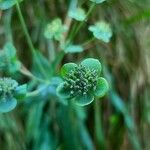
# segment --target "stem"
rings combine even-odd
[[[27,93],[26,98],[34,97],[39,95],[43,90],[46,90],[44,89],[48,87],[46,86],[43,87],[34,91],[30,92]]]
[[[86,1],[87,0],[83,0],[85,1],[81,2],[79,6],[81,7]]]
[[[73,39],[79,31],[82,26],[84,25],[85,21],[84,21],[80,22],[80,23],[77,28],[72,37],[71,40],[73,40]],[[85,20],[87,20],[87,19],[93,10],[96,4],[94,2],[90,7],[90,8],[87,13]]]
[[[23,66],[19,71],[20,71],[20,73],[30,78],[42,83],[48,83],[46,81],[39,78],[35,76],[28,70]]]
[[[92,37],[92,38],[86,41],[82,44],[82,46],[86,46],[87,45],[95,40],[95,37]]]
[[[1,9],[0,12],[0,18],[1,20],[2,13]]]
[[[95,117],[94,115],[95,119],[95,133],[96,139],[99,144],[99,148],[104,150],[105,148],[105,143],[103,131],[102,126],[102,120],[101,116],[102,118],[101,113],[101,103],[99,103],[99,100],[95,100],[94,102],[94,106],[95,114],[94,112]]]
[[[34,56],[38,66],[42,74],[46,77],[47,77],[47,76],[44,69],[40,63],[38,58],[36,56],[36,52],[31,39],[28,31],[23,17],[21,10],[19,5],[18,0],[16,0],[16,7],[20,21],[25,35],[28,45],[31,51],[33,56]]]
[[[68,14],[65,19],[64,23],[68,28],[68,29],[65,33],[64,31],[64,35],[62,41],[60,43],[64,44],[68,35],[68,33],[70,29],[72,22],[72,18],[68,17]]]
[[[34,47],[32,43],[32,41],[28,32],[24,19],[18,2],[19,1],[15,0],[17,1],[16,6],[18,14],[22,27],[27,40],[27,42],[31,51],[33,55],[36,53]]]
[[[75,30],[77,27],[78,23],[76,22],[75,22],[72,29],[68,39],[69,39],[67,43],[70,43],[73,38]]]

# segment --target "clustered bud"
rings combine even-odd
[[[98,74],[97,70],[93,69],[92,70],[81,65],[78,65],[79,66],[75,67],[75,69],[70,71],[70,72],[65,79],[65,83],[64,85],[66,89],[69,89],[70,93],[71,96],[73,97],[79,95],[79,94],[86,95],[88,92],[93,90],[93,92],[96,88],[98,78]]]
[[[2,99],[6,97],[11,96],[9,97],[13,96],[14,93],[16,88],[18,87],[18,83],[14,80],[10,78],[0,78],[0,98],[2,98]]]

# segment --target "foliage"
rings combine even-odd
[[[80,8],[76,8],[74,11],[74,9],[69,12],[69,17],[73,18],[78,21],[84,21],[86,17],[86,13],[85,13],[84,9]]]
[[[150,9],[150,2],[147,0],[134,0],[130,1],[114,0],[75,0],[67,1],[63,0],[29,1],[0,0],[0,104],[0,145],[2,150],[56,150],[85,149],[89,150],[100,149],[114,149],[119,150],[134,149],[138,150],[143,149],[150,149],[149,139],[150,107],[149,99],[150,95],[149,77],[150,75],[149,62],[149,39],[150,31],[149,27]]]
[[[4,10],[7,9],[11,8],[13,6],[17,3],[17,0],[0,0],[0,9]],[[18,0],[18,2],[20,1],[22,0]]]
[[[16,72],[21,68],[21,64],[17,57],[16,52],[16,50],[12,43],[6,43],[3,49],[0,53],[1,62],[0,66],[0,70],[3,71],[11,73],[15,73]]]
[[[47,26],[45,30],[44,34],[46,38],[50,39],[54,38],[56,40],[60,41],[62,39],[63,35],[63,33],[68,29],[64,26],[63,26],[61,21],[58,17],[57,19],[55,19],[49,24]]]
[[[92,25],[89,27],[89,31],[93,32],[94,37],[107,43],[108,41],[109,43],[111,36],[112,38],[112,32],[110,27],[109,24],[108,24],[104,22],[98,22],[94,25]]]
[[[76,53],[83,52],[83,50],[84,50],[82,46],[78,45],[68,45],[64,48],[63,48],[66,53]]]
[[[99,4],[107,0],[89,0],[95,3]]]

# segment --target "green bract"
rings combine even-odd
[[[108,23],[101,21],[103,22],[97,22],[95,25],[91,25],[89,28],[90,31],[93,32],[94,37],[107,43],[108,41],[109,43],[111,36],[112,38],[112,31]]]
[[[26,89],[27,89],[26,85],[24,85],[18,86],[18,83],[14,80],[10,78],[0,78],[0,112],[8,112],[12,110],[16,107],[17,103],[17,99],[19,99],[23,98],[26,94]]]
[[[98,4],[103,2],[107,0],[89,0]]]
[[[63,33],[67,31],[67,27],[63,25],[61,20],[58,18],[56,19],[54,19],[51,23],[47,25],[45,30],[44,34],[46,38],[50,39],[54,38],[56,40],[60,41],[62,39],[63,35]]]
[[[70,100],[73,99],[78,105],[82,106],[90,104],[94,99],[94,97],[100,98],[101,97],[105,95],[108,90],[108,84],[106,80],[104,78],[100,77],[101,69],[101,64],[98,59],[88,58],[84,60],[78,65],[74,63],[70,63],[64,64],[61,70],[61,74],[64,80],[64,82],[60,84],[57,88],[57,95],[61,98]]]
[[[2,51],[0,51],[0,61],[1,59],[0,67],[0,71],[6,71],[10,73],[14,73],[20,69],[21,65],[20,61],[18,59],[16,54],[16,50],[12,43],[6,43]]]
[[[0,9],[3,10],[11,8],[11,7],[17,3],[17,0],[0,0]],[[18,0],[19,3],[21,0]]]
[[[63,48],[66,53],[76,53],[83,52],[83,47],[80,45],[75,45],[69,44],[71,45],[68,45]]]
[[[82,21],[85,20],[86,16],[86,14],[84,10],[85,9],[79,8],[74,9],[76,10],[70,10],[69,12],[69,16],[74,19],[78,21]]]

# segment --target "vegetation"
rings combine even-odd
[[[70,150],[93,150],[98,149],[107,150],[125,150],[129,149],[142,150],[146,150],[150,149],[149,139],[150,111],[150,104],[149,100],[150,94],[150,71],[149,66],[150,54],[149,50],[150,42],[150,2],[147,0],[76,0],[31,0],[0,0],[0,104],[0,145],[2,150]]]

